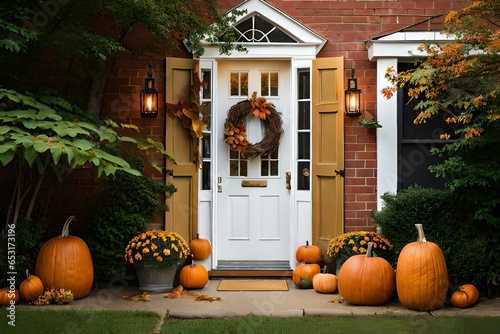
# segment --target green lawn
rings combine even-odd
[[[425,314],[408,317],[385,317],[381,316],[337,318],[333,317],[268,318],[251,316],[226,319],[187,320],[167,319],[163,325],[160,333],[164,334],[179,333],[213,334],[240,333],[273,333],[294,334],[306,333],[310,334],[327,333],[368,333],[401,334],[420,333],[487,334],[500,333],[500,318],[488,317],[484,318],[474,317],[435,317]],[[150,312],[126,311],[93,311],[71,310],[46,310],[42,308],[34,310],[16,310],[15,317],[15,327],[10,326],[7,309],[3,306],[0,310],[0,333],[27,333],[34,334],[67,333],[98,334],[115,333],[119,334],[123,333],[144,334],[153,333],[159,322],[160,318],[156,313]]]

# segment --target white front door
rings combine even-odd
[[[216,217],[214,225],[216,236],[216,269],[290,269],[291,248],[290,241],[290,191],[287,187],[286,175],[290,170],[290,62],[285,60],[223,60],[218,63],[218,109],[216,117],[218,128],[216,143],[218,147],[216,176],[217,180]],[[269,156],[259,156],[249,160],[244,158],[224,142],[224,125],[228,110],[235,104],[252,96],[252,92],[257,92],[257,97],[264,97],[268,102],[272,102],[282,119],[284,132],[277,150]],[[249,143],[256,144],[261,141],[265,131],[265,123],[250,112],[246,118],[246,125]]]

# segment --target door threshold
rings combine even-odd
[[[293,276],[293,270],[288,270],[213,270],[209,271],[209,278],[212,279],[232,277],[233,278],[242,278],[246,277],[257,278],[288,278]]]

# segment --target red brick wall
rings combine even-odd
[[[355,68],[359,87],[362,91],[362,106],[366,112],[374,116],[377,114],[376,103],[378,93],[376,86],[376,63],[369,61],[365,44],[369,39],[391,33],[436,15],[445,14],[452,10],[457,10],[473,2],[460,0],[414,1],[400,0],[396,1],[324,0],[304,0],[300,1],[284,0],[268,0],[267,2],[291,16],[328,40],[318,57],[327,57],[344,56],[345,77],[351,77],[351,68]],[[345,118],[345,231],[374,229],[371,217],[371,210],[376,208],[377,199],[376,168],[376,131],[359,126],[356,119]],[[221,12],[238,5],[240,1],[220,0]]]

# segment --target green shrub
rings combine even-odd
[[[92,206],[94,211],[89,228],[89,232],[86,240],[93,256],[96,280],[97,284],[111,284],[126,279],[133,278],[131,270],[124,258],[124,252],[129,240],[134,236],[147,230],[148,221],[157,214],[165,212],[167,208],[164,204],[164,199],[176,191],[175,187],[171,184],[163,184],[154,180],[148,176],[135,176],[128,173],[118,171],[115,175],[105,178],[100,192],[93,202]],[[141,164],[140,160],[135,159],[134,164]]]
[[[461,284],[469,283],[477,285],[483,294],[490,295],[490,290],[497,284],[500,266],[500,258],[494,256],[495,250],[500,251],[500,229],[493,226],[478,222],[473,220],[466,206],[457,202],[450,190],[430,189],[414,186],[394,194],[387,193],[382,196],[384,203],[383,209],[372,213],[375,223],[381,227],[381,235],[390,240],[394,247],[394,257],[390,262],[395,266],[399,255],[403,247],[407,244],[417,240],[417,231],[414,224],[423,224],[427,241],[435,242],[443,251],[447,264],[451,290],[455,290]]]

